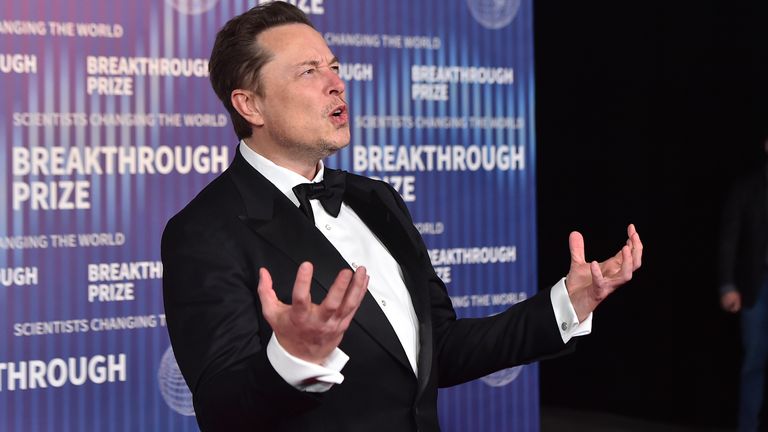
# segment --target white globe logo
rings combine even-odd
[[[196,15],[204,13],[212,9],[217,4],[219,0],[164,0],[170,5],[179,12],[189,15]]]
[[[467,4],[473,17],[483,26],[493,30],[503,28],[510,24],[517,14],[522,0],[467,0]]]
[[[171,409],[182,415],[191,416],[195,415],[192,399],[192,395],[181,373],[176,361],[171,347],[169,347],[162,356],[158,372],[158,381],[160,391],[165,401]]]
[[[482,381],[488,385],[494,387],[501,387],[506,385],[510,383],[516,379],[522,371],[523,365],[519,366],[506,369],[493,373],[481,378]]]

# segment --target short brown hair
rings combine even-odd
[[[239,88],[253,90],[258,94],[263,95],[260,85],[260,69],[271,59],[271,54],[257,44],[256,39],[260,33],[270,28],[286,24],[297,23],[304,24],[314,28],[308,17],[297,7],[281,1],[277,1],[268,4],[257,6],[228,21],[217,34],[209,62],[209,78],[215,92],[229,113],[235,132],[240,140],[252,135],[251,125],[233,107],[231,100],[232,91]]]

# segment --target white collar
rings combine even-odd
[[[304,183],[308,183],[307,179],[299,174],[284,167],[278,165],[256,152],[241,140],[239,146],[239,150],[241,154],[248,163],[274,185],[298,207],[299,202],[293,191],[294,186]],[[318,168],[317,173],[311,182],[319,182],[323,180],[324,166],[322,159],[318,163]]]

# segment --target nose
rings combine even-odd
[[[345,84],[338,74],[332,70],[329,70],[329,83],[328,88],[329,94],[334,95],[342,95],[345,91]]]

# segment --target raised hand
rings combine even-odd
[[[289,353],[303,360],[321,365],[339,344],[366,292],[369,278],[364,267],[358,267],[354,273],[347,269],[341,271],[330,288],[324,300],[319,305],[311,303],[310,288],[313,271],[312,263],[303,262],[298,269],[292,293],[292,305],[282,303],[277,297],[273,289],[271,276],[265,268],[260,268],[258,290],[264,316],[270,325],[281,346]]]
[[[572,232],[569,237],[569,245],[571,257],[570,269],[566,279],[566,285],[570,298],[578,317],[579,321],[583,321],[604,299],[619,287],[631,279],[634,271],[641,266],[643,246],[634,225],[630,224],[627,230],[628,238],[626,243],[616,255],[600,263],[596,261],[586,262],[585,255],[584,241],[582,235],[577,232]]]

